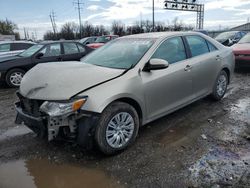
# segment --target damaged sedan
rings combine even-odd
[[[234,57],[232,49],[225,47],[209,37],[195,32],[164,32],[133,35],[119,38],[98,49],[85,57],[79,62],[44,63],[38,65],[26,73],[22,80],[20,89],[17,93],[20,101],[16,103],[17,116],[16,123],[23,123],[40,136],[50,141],[61,138],[76,142],[82,146],[87,146],[94,141],[104,154],[114,154],[125,149],[135,141],[138,133],[139,127],[179,109],[191,103],[209,95],[216,100],[222,99],[231,80],[234,68]]]

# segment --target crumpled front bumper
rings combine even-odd
[[[71,115],[73,116],[63,117],[62,116],[56,117],[51,117],[47,115],[35,117],[24,112],[21,106],[20,102],[15,104],[17,114],[15,124],[24,124],[37,134],[40,138],[47,138],[48,142],[54,140],[58,138],[69,139],[76,142],[82,146],[88,145],[88,140],[93,136],[95,128],[98,122],[100,114],[98,114],[87,112],[80,112],[77,116]]]
[[[47,133],[47,128],[46,126],[47,122],[47,118],[45,117],[34,117],[25,113],[20,106],[20,103],[16,103],[15,105],[17,114],[15,122],[17,124],[24,124],[37,134],[38,136],[42,138],[46,137]]]

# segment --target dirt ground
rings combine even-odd
[[[90,187],[95,188],[104,187],[175,187],[179,188],[186,187],[210,187],[214,188],[225,187],[238,187],[245,188],[250,187],[250,73],[240,71],[236,73],[224,99],[219,102],[214,102],[208,98],[203,99],[167,116],[147,125],[140,129],[136,143],[121,154],[110,157],[105,157],[96,150],[86,151],[73,144],[62,142],[47,143],[38,139],[26,126],[18,126],[14,125],[15,116],[14,103],[16,99],[15,94],[15,89],[9,89],[1,85],[0,92],[0,188],[14,188],[18,187],[33,188],[67,188]]]

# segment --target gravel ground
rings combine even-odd
[[[0,187],[7,188],[18,187],[59,188],[70,187],[74,188],[81,187],[178,187],[240,187],[245,188],[250,187],[250,73],[244,72],[237,72],[224,99],[219,102],[214,102],[207,97],[165,117],[151,123],[140,129],[136,143],[124,152],[112,157],[105,157],[96,150],[86,151],[73,144],[62,142],[48,143],[37,138],[35,134],[24,126],[18,126],[14,125],[15,113],[13,104],[16,100],[15,89],[9,89],[4,86],[0,87]]]

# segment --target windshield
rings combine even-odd
[[[96,43],[108,43],[106,42],[110,41],[111,37],[109,36],[101,36],[103,37],[98,37],[95,42]]]
[[[81,43],[82,43],[86,42],[89,38],[84,38],[79,41]]]
[[[233,31],[231,32],[225,32],[218,35],[215,39],[217,40],[221,40],[234,38],[234,37],[237,32]]]
[[[18,56],[25,57],[30,57],[31,56],[40,50],[44,45],[40,44],[37,44],[29,48],[23,52],[18,55]]]
[[[139,61],[149,49],[155,41],[152,39],[131,39],[125,38],[123,39],[119,39],[115,41],[113,41],[98,49],[82,59],[81,60],[82,62],[99,66],[121,69],[126,69],[137,64]]]
[[[250,34],[248,34],[244,36],[238,43],[250,43]]]

